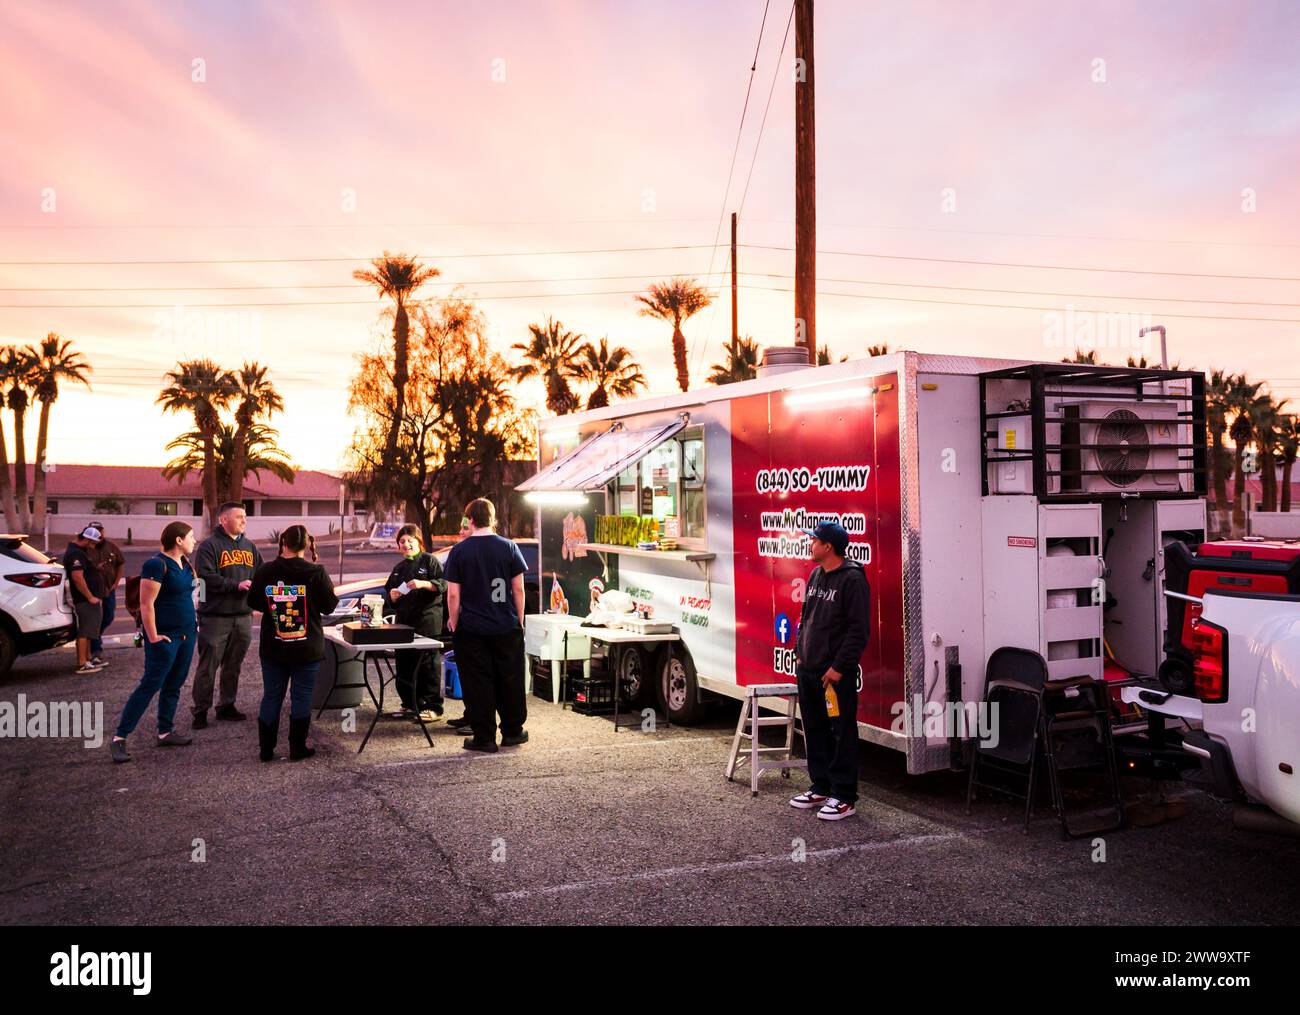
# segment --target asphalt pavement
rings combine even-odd
[[[0,739],[0,924],[745,924],[1293,924],[1300,915],[1300,841],[1233,830],[1226,805],[1185,786],[1169,790],[1187,809],[1179,820],[1066,842],[1047,813],[1023,834],[1018,805],[989,798],[967,816],[960,773],[907,776],[901,754],[863,744],[858,816],[833,824],[787,806],[787,797],[808,785],[805,775],[764,774],[758,798],[722,777],[738,705],[723,702],[700,727],[614,732],[608,718],[583,716],[530,696],[529,744],[492,755],[468,754],[445,724],[434,727],[432,750],[414,724],[381,722],[363,755],[355,751],[372,713],[367,703],[352,730],[333,712],[312,727],[319,754],[309,761],[259,763],[254,721],[262,687],[254,649],[244,666],[238,698],[246,723],[215,722],[184,749],[152,747],[153,708],[130,740],[132,763],[111,765],[105,743],[141,670],[142,652],[126,645],[109,647],[110,667],[96,676],[76,677],[67,648],[23,659],[0,684],[0,700],[103,702],[105,747],[67,739]],[[188,731],[189,684],[182,694],[179,728]],[[1129,796],[1147,794],[1149,782],[1129,780]]]

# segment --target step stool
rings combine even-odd
[[[805,734],[797,712],[798,688],[795,683],[751,685],[747,687],[725,774],[728,781],[733,781],[733,775],[740,764],[748,762],[750,769],[751,795],[756,797],[760,772],[780,768],[783,778],[789,778],[789,768],[807,769],[807,761],[793,757],[793,741],[796,731],[802,741]],[[786,728],[785,745],[762,748],[759,741],[760,729],[771,726],[781,726]],[[776,706],[761,704],[764,698],[782,698],[783,710],[777,715],[759,716],[760,708],[776,711]],[[767,754],[785,754],[784,758],[763,761],[761,756]],[[749,747],[742,746],[742,741],[749,741]]]

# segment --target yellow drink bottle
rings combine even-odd
[[[825,700],[827,713],[828,717],[834,718],[839,716],[840,712],[837,695],[833,684],[827,684],[825,691]]]

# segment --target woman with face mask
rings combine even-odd
[[[405,524],[397,533],[397,544],[403,558],[392,570],[385,585],[386,593],[397,622],[413,627],[418,635],[440,639],[442,634],[446,586],[441,566],[433,555],[425,551],[419,527]],[[425,722],[434,721],[443,714],[443,700],[440,693],[436,652],[408,650],[396,652],[396,685],[403,708],[401,713],[414,720],[418,711]]]

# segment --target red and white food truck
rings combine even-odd
[[[872,589],[870,641],[861,661],[858,727],[861,738],[905,752],[910,773],[957,765],[973,703],[982,697],[985,661],[998,646],[1019,646],[1042,653],[1054,678],[1086,674],[1118,681],[1157,673],[1164,631],[1163,546],[1176,539],[1195,546],[1205,538],[1205,406],[1202,373],[935,355],[904,351],[840,364],[772,370],[751,381],[640,400],[540,421],[538,474],[520,486],[538,506],[543,599],[580,616],[592,610],[592,590],[617,588],[680,635],[680,641],[621,645],[617,668],[636,695],[655,694],[674,723],[696,720],[708,695],[742,696],[747,684],[793,681],[795,633],[811,563],[805,530],[829,518],[850,532],[849,555],[863,564]]]

